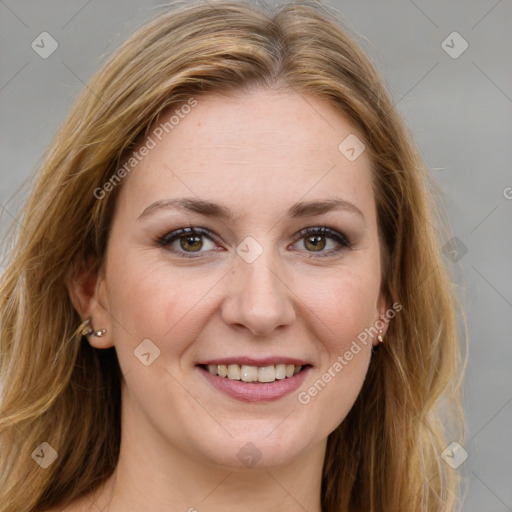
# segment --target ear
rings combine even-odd
[[[101,349],[113,347],[114,345],[112,338],[111,317],[109,312],[105,278],[103,268],[96,270],[92,260],[89,260],[73,267],[68,274],[66,282],[70,297],[73,305],[79,314],[82,320],[90,319],[91,326],[95,331],[105,329],[106,333],[102,337],[88,336],[87,338],[91,346]]]
[[[390,308],[394,314],[394,309],[391,308],[383,293],[381,292],[377,301],[376,316],[374,323],[377,333],[374,337],[372,344],[374,347],[380,344],[378,338],[379,334],[384,340],[391,319],[389,313]]]

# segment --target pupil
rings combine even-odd
[[[325,240],[322,236],[316,235],[312,235],[314,236],[311,236],[306,239],[306,243],[310,243],[314,249],[323,249],[325,246]]]
[[[185,250],[190,249],[194,251],[200,250],[202,246],[201,237],[197,236],[187,236],[189,237],[182,238],[181,241],[181,248]],[[187,244],[190,247],[186,247]]]

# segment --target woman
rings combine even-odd
[[[450,441],[461,441],[459,395],[460,367],[454,296],[440,256],[430,178],[375,69],[329,11],[314,3],[287,3],[272,12],[241,3],[211,2],[186,6],[159,17],[128,40],[85,88],[50,149],[27,202],[1,285],[1,378],[4,388],[0,421],[2,511],[162,510],[307,510],[312,512],[453,511],[457,501],[455,472],[439,457]]]

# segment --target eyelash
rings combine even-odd
[[[326,238],[330,238],[337,242],[342,247],[328,251],[322,251],[317,253],[314,251],[305,251],[311,253],[310,257],[319,258],[331,256],[345,250],[350,249],[352,245],[348,238],[343,234],[335,230],[325,226],[311,227],[303,229],[298,233],[298,237],[294,243],[307,236],[319,235]],[[187,236],[204,236],[215,243],[215,238],[208,229],[193,226],[185,228],[181,228],[168,233],[158,238],[157,242],[160,246],[165,247],[170,246],[174,241]],[[184,258],[194,258],[199,257],[205,251],[191,252],[178,251],[167,247],[167,250]]]

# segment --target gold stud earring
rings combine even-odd
[[[382,334],[383,330],[381,328],[379,331],[379,336],[378,334],[377,338],[380,343],[383,343],[384,339],[383,340]]]

